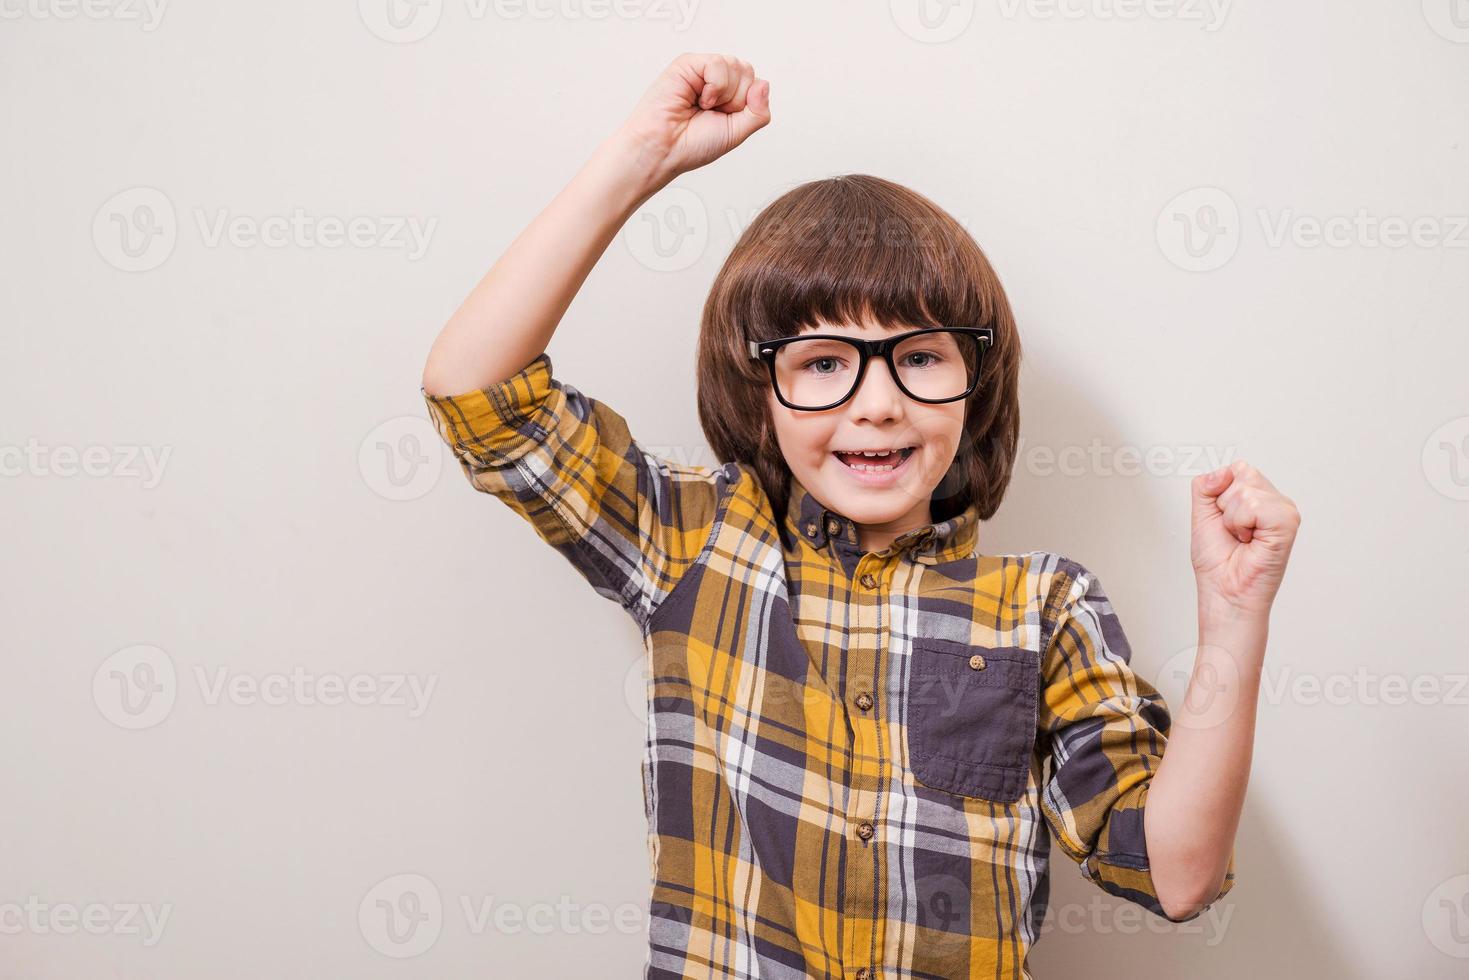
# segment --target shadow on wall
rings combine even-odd
[[[1205,456],[1190,463],[1191,447],[1172,447],[1175,471],[1160,475],[1122,475],[1115,465],[1088,463],[1065,474],[1032,453],[1039,446],[1055,451],[1090,444],[1094,436],[1111,451],[1127,444],[1127,437],[1072,385],[1048,383],[1044,402],[1028,397],[1022,412],[1025,440],[1006,499],[994,520],[981,527],[980,552],[993,554],[1045,550],[1067,554],[1095,573],[1112,599],[1131,644],[1133,667],[1174,705],[1174,686],[1160,682],[1158,670],[1169,658],[1196,641],[1195,587],[1188,552],[1189,481],[1194,473],[1214,468]],[[1322,917],[1319,904],[1301,883],[1304,876],[1270,823],[1272,811],[1255,782],[1245,805],[1236,844],[1236,883],[1231,893],[1190,923],[1172,923],[1107,893],[1083,877],[1076,864],[1053,844],[1050,865],[1051,892],[1046,922],[1027,963],[1037,978],[1084,976],[1091,980],[1135,980],[1140,976],[1177,980],[1235,980],[1242,976],[1295,976],[1369,980],[1361,964],[1352,962],[1349,946]]]
[[[1257,799],[1248,800],[1237,839],[1237,882],[1233,890],[1196,920],[1172,924],[1134,905],[1112,897],[1082,878],[1074,862],[1053,846],[1051,870],[1052,890],[1048,924],[1027,962],[1035,977],[1087,976],[1088,980],[1133,980],[1140,975],[1170,980],[1236,980],[1241,976],[1278,977],[1329,977],[1333,980],[1372,980],[1361,963],[1352,961],[1350,945],[1322,916],[1320,905],[1302,884],[1303,876],[1264,815],[1272,812]]]

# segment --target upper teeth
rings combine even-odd
[[[893,452],[901,451],[897,449],[892,450],[876,451],[848,451],[847,454],[852,455],[877,456],[887,455]]]

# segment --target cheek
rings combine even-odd
[[[817,413],[799,413],[782,406],[771,396],[770,412],[773,426],[781,452],[788,464],[804,467],[814,467],[823,464],[830,440],[832,427],[829,421]]]
[[[930,462],[940,472],[946,470],[958,453],[960,442],[968,436],[964,425],[965,415],[962,407],[959,411],[936,413],[925,420],[922,426],[928,434],[927,442],[930,453]]]

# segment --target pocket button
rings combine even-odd
[[[984,670],[987,664],[984,657],[979,654],[974,654],[969,659],[968,663],[971,668],[977,670]]]

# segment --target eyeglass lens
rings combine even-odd
[[[775,357],[775,377],[781,396],[788,402],[801,407],[823,407],[844,400],[856,387],[860,358],[859,348],[842,339],[813,339],[788,343],[779,348]],[[971,386],[978,359],[978,347],[972,335],[946,331],[934,331],[907,338],[893,350],[893,360],[898,369],[897,382],[913,396],[926,399],[955,399]]]

